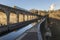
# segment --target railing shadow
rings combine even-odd
[[[50,24],[49,22],[50,26],[49,24],[52,35],[52,40],[60,40],[60,20],[55,18],[49,18]]]

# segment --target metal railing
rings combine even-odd
[[[23,27],[34,22],[38,22],[36,21],[40,20],[41,15],[40,17],[40,15],[31,13],[31,12],[19,9],[16,9],[15,7],[15,9],[11,7],[3,5],[0,4],[0,12],[1,12],[6,15],[6,17],[7,23],[6,21],[7,25],[1,25],[0,28],[0,35],[7,32],[11,32],[12,31]],[[14,12],[11,14],[16,14],[17,18],[16,20],[18,22],[16,23],[13,22],[11,25],[10,20],[13,20],[11,19],[10,18],[10,12]],[[21,18],[24,20],[19,22],[19,18]],[[27,17],[27,20],[24,19]],[[24,16],[21,17],[22,14]],[[20,13],[20,17],[19,16]],[[0,20],[1,22],[1,18]],[[3,18],[3,17],[2,16],[2,18]],[[20,20],[21,20],[22,19],[20,19]],[[2,21],[3,21],[3,20],[2,19]],[[17,26],[18,26],[18,27],[17,28]]]
[[[8,34],[1,37],[0,36],[0,40],[16,40],[16,38],[21,36],[28,30],[34,26],[35,25],[32,25],[29,23],[30,24],[20,29],[18,30],[20,31],[14,31]],[[45,28],[46,18],[45,17],[41,19],[37,27],[38,27],[38,39],[40,40],[39,36],[40,37],[39,35],[41,34],[42,38],[42,40],[46,39],[45,38],[44,33],[45,35],[46,30],[45,32]],[[31,21],[30,20],[30,22],[31,22]],[[33,22],[33,21],[32,20],[32,22]]]
[[[1,37],[0,37],[1,40],[9,40],[10,39],[10,40],[14,40],[16,37],[15,37],[16,36],[18,37],[20,35],[23,34],[26,30],[29,30],[31,27],[29,27],[29,24],[34,23],[34,22],[38,22],[38,20],[40,20],[40,26],[38,26],[40,29],[39,30],[41,31],[43,39],[44,38],[44,33],[45,33],[45,23],[46,23],[46,20],[47,19],[45,15],[44,17],[41,16],[37,14],[33,14],[34,13],[28,12],[28,11],[20,10],[20,9],[15,9],[10,7],[12,7],[4,6],[4,5],[0,5],[0,9],[3,10],[6,8],[6,10],[13,11],[13,12],[18,11],[21,12],[22,11],[22,13],[19,13],[23,15],[23,21],[22,22],[14,23],[13,24],[3,25],[3,26],[0,26],[0,35]],[[8,14],[6,14],[7,15],[7,23],[9,23],[9,18],[8,19],[9,15]],[[13,31],[18,29],[20,29],[20,31],[17,31],[17,32],[12,32]],[[27,27],[27,24],[29,28],[25,30],[22,29],[25,29]],[[27,16],[27,20],[25,20],[25,15]],[[1,36],[2,35],[6,33],[7,35]],[[30,16],[30,19],[28,18],[28,16]],[[20,19],[17,17],[18,19]],[[10,34],[9,32],[11,32]],[[19,34],[19,32],[21,33]],[[7,34],[8,32],[9,34]],[[17,35],[18,33],[19,35]],[[33,16],[31,17],[31,16]],[[36,18],[35,17],[36,16]],[[4,9],[3,9],[4,8]],[[23,13],[24,12],[24,13]],[[16,13],[17,14],[17,13]],[[17,15],[18,16],[18,15]],[[21,18],[21,17],[20,17]],[[23,31],[22,30],[23,30]],[[21,32],[22,31],[22,32]],[[38,33],[39,34],[39,33]],[[15,35],[14,35],[15,34]],[[11,36],[11,37],[10,37]]]

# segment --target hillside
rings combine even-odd
[[[49,12],[49,17],[54,18],[60,20],[60,10],[57,10]]]

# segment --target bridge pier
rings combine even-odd
[[[25,15],[23,13],[23,21],[25,21],[25,17],[24,19]]]
[[[16,12],[17,16],[17,23],[19,23],[19,12]]]
[[[28,20],[28,14],[27,16],[27,22]]]
[[[10,21],[10,12],[9,11],[5,11],[7,18],[7,25],[11,23],[9,23]]]

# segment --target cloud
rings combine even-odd
[[[52,4],[49,9],[50,10],[54,10],[55,6],[55,4]]]

